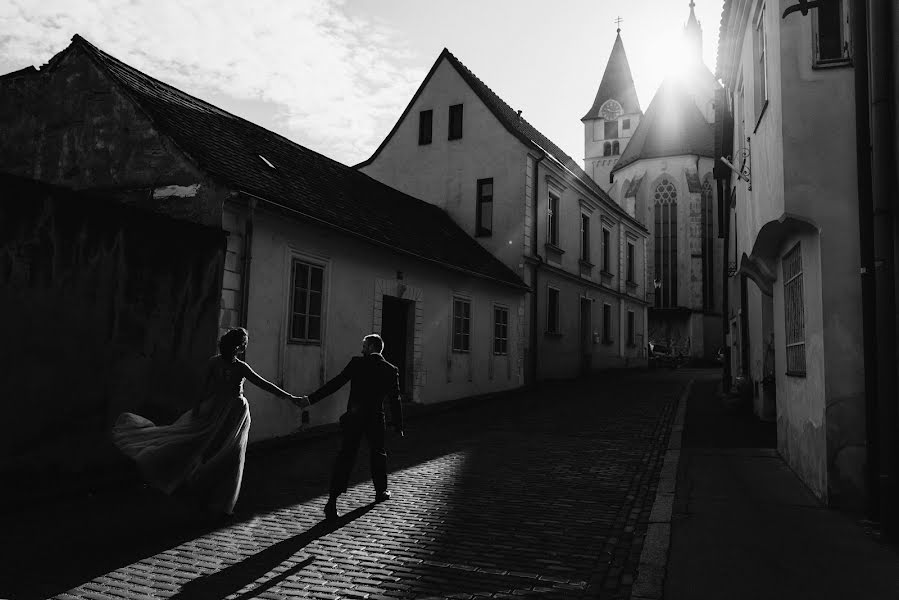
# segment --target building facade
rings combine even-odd
[[[297,394],[307,394],[335,375],[359,351],[363,335],[379,331],[386,341],[385,356],[400,368],[402,389],[408,401],[427,403],[518,388],[523,382],[520,339],[527,287],[518,276],[464,232],[446,212],[152,78],[75,36],[72,44],[39,70],[27,69],[0,78],[0,170],[49,183],[98,193],[138,208],[213,227],[229,234],[221,277],[219,332],[241,324],[250,330],[247,359],[262,376]],[[247,385],[253,421],[251,440],[291,434],[300,427],[301,412],[290,404]],[[334,422],[344,410],[348,388],[310,410],[310,425]],[[139,410],[128,398],[116,398],[120,410]],[[105,392],[87,388],[78,392],[90,396]],[[211,354],[216,340],[211,336],[207,343]]]
[[[860,193],[871,174],[867,152],[869,100],[867,86],[857,78],[867,76],[867,31],[894,23],[887,3],[827,2],[802,14],[785,2],[741,0],[724,2],[718,73],[725,85],[721,118],[728,142],[722,147],[732,166],[721,170],[723,188],[730,196],[728,207],[729,316],[732,372],[750,382],[757,413],[777,419],[778,450],[818,497],[831,505],[859,509],[879,487],[895,478],[888,470],[877,475],[877,428],[885,427],[883,437],[895,439],[895,304],[892,319],[873,326],[874,308],[865,310],[866,277],[875,273],[874,261],[866,258],[864,245],[875,236],[863,232],[873,221],[863,210],[872,197]],[[870,345],[888,331],[893,354],[888,376],[894,382],[886,415],[877,413],[877,363],[884,358]],[[874,202],[895,203],[896,161],[892,153],[887,192]],[[876,266],[878,280],[894,281],[895,261]],[[884,95],[895,105],[895,69],[880,74],[893,90]],[[866,4],[886,10],[886,18],[865,18]],[[876,135],[891,135],[895,149],[895,121]],[[897,50],[888,46],[884,58]]]
[[[723,250],[717,214],[718,195],[712,173],[714,165],[714,100],[719,84],[702,61],[702,30],[694,14],[692,1],[688,20],[683,33],[688,51],[679,70],[665,79],[643,115],[640,110],[619,31],[594,103],[585,117],[585,167],[625,211],[648,228],[647,251],[651,301],[648,313],[647,342],[667,346],[676,356],[712,361],[723,344],[721,279]]]
[[[519,354],[528,363],[522,367],[531,380],[568,377],[595,369],[646,364],[646,229],[611,200],[577,164],[494,93],[450,52],[444,49],[391,132],[369,159],[356,166],[364,173],[446,210],[476,241],[523,279],[532,290],[520,315]]]

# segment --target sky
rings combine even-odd
[[[444,46],[527,120],[580,163],[584,157],[582,116],[591,106],[616,36],[617,17],[642,109],[646,109],[656,89],[679,56],[681,32],[689,14],[688,0],[562,0],[552,3],[529,0],[0,0],[0,75],[31,65],[39,67],[68,45],[76,32],[108,53],[154,77],[350,166],[367,159],[389,132]],[[698,0],[694,10],[703,28],[704,62],[714,73],[718,30],[723,0]]]

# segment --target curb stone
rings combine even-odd
[[[652,507],[646,534],[638,565],[637,576],[631,591],[630,600],[662,600],[664,592],[664,585],[671,534],[671,518],[676,486],[678,465],[680,457],[687,402],[695,380],[690,379],[678,401],[678,406],[661,470],[655,499]]]

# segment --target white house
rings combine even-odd
[[[645,364],[647,290],[646,263],[647,229],[614,202],[569,156],[532,126],[480,80],[451,53],[444,48],[391,131],[370,158],[357,166],[362,172],[443,209],[481,245],[522,278],[532,291],[520,316],[519,355],[528,359],[526,370],[531,380],[574,376],[580,372],[601,368]]]
[[[386,341],[385,357],[399,367],[404,395],[408,401],[426,403],[517,388],[523,384],[521,353],[526,286],[520,277],[475,241],[442,210],[148,76],[76,36],[70,45],[39,70],[30,69],[0,81],[0,170],[77,189],[101,189],[119,200],[188,220],[219,226],[229,233],[224,267],[220,325],[223,330],[245,324],[251,336],[247,359],[261,375],[296,394],[308,393],[336,374],[360,349],[362,336],[379,331]],[[299,428],[300,411],[248,384],[253,440],[289,434]],[[311,409],[311,425],[335,421],[344,408],[349,387]],[[210,355],[216,341],[209,339]]]

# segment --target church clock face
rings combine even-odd
[[[623,110],[622,106],[615,99],[608,99],[602,106],[599,111],[602,118],[608,120],[615,120],[622,114]]]

